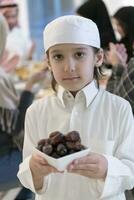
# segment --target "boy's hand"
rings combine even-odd
[[[38,155],[34,153],[31,158],[30,161],[30,168],[32,175],[34,185],[36,190],[40,190],[43,186],[44,176],[46,176],[50,174],[51,173],[58,172],[55,168],[49,165],[46,160],[39,155]]]
[[[35,154],[33,154],[30,161],[30,168],[33,173],[34,174],[38,175],[40,177],[49,175],[49,174],[54,172],[58,172],[55,168],[49,165],[46,160],[39,155]]]
[[[105,157],[102,155],[94,153],[90,153],[90,154],[82,158],[76,160],[71,163],[68,167],[68,172],[74,173],[91,178],[98,179],[105,179],[107,174],[108,164],[108,163]]]

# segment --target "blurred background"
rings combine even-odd
[[[4,17],[0,16],[0,37],[1,41],[0,50],[0,70],[1,80],[3,80],[4,86],[3,94],[1,93],[0,98],[1,102],[0,109],[0,123],[2,124],[4,119],[5,126],[1,126],[3,130],[0,129],[0,133],[4,130],[3,141],[0,137],[0,155],[2,147],[6,147],[6,151],[2,155],[0,159],[0,177],[4,176],[0,180],[0,200],[17,200],[16,196],[25,192],[25,188],[24,188],[18,184],[18,180],[16,176],[21,158],[21,153],[23,140],[24,128],[24,121],[26,109],[33,101],[37,99],[53,93],[52,86],[52,75],[44,58],[43,37],[43,31],[47,23],[59,16],[71,14],[76,14],[77,9],[88,0],[0,0],[0,12]],[[117,48],[113,45],[103,47],[105,55],[103,70],[103,76],[98,78],[100,86],[109,91],[114,93],[114,90],[120,82],[123,73],[126,69],[128,60],[128,56],[126,52],[125,46],[121,46],[117,44]],[[134,6],[134,0],[103,0],[107,7],[109,14],[107,20],[113,23],[112,17],[119,8],[126,6]],[[12,113],[13,110],[18,119],[16,122],[16,127],[19,127],[19,131],[16,129],[18,136],[18,143],[10,137],[7,129],[5,132],[5,127],[9,128],[7,124],[13,125],[7,121],[5,116],[10,116],[2,113]],[[108,26],[104,21],[106,17],[101,10],[100,5],[98,10],[95,9],[97,16],[101,22],[102,28],[108,36],[109,23]],[[132,25],[130,25],[130,30],[125,32],[118,23],[118,31],[121,37],[121,31],[124,38],[130,34],[134,35],[133,24],[134,17],[129,16],[128,21],[132,21]],[[130,57],[134,57],[134,39],[132,36],[132,43],[130,39],[131,52]],[[10,184],[9,174],[13,174],[12,177],[13,185]],[[114,42],[110,33],[109,39],[111,40],[106,43]],[[133,198],[129,197],[126,200],[130,200],[134,199],[134,189],[133,192]],[[15,146],[15,157],[11,156],[14,152],[14,144]],[[132,89],[128,87],[131,95],[134,87]],[[131,97],[128,92],[128,100],[130,101]],[[8,159],[7,155],[16,159]],[[19,123],[18,112],[21,119]],[[97,0],[91,1],[96,4]],[[18,146],[19,141],[21,141],[21,145]],[[116,32],[115,28],[111,31]],[[12,144],[13,149],[9,148]],[[98,16],[99,10],[101,15]],[[122,39],[121,43],[125,44]],[[11,107],[13,102],[14,108]],[[96,13],[91,9],[92,13]],[[105,36],[103,40],[107,40]],[[9,106],[9,102],[11,102],[11,106]],[[1,184],[2,180],[5,184]],[[5,110],[5,105],[8,106]],[[132,9],[132,15],[134,12]],[[130,24],[127,21],[126,24]],[[114,38],[119,39],[114,36]],[[131,83],[130,87],[132,87]],[[14,174],[10,172],[14,172]],[[125,96],[126,98],[126,91]]]
[[[67,14],[73,14],[77,8],[79,6],[85,2],[85,0],[34,0],[18,0],[19,7],[20,11],[19,14],[20,26],[23,27],[24,33],[29,36],[35,41],[36,45],[36,50],[34,54],[34,59],[37,60],[42,58],[44,53],[43,48],[42,33],[44,28],[47,23],[56,17]],[[121,7],[130,5],[134,6],[134,0],[119,0],[121,1],[114,0],[108,1],[110,0],[104,0],[107,6],[109,12],[111,16],[112,15]]]

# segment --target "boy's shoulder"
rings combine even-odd
[[[53,100],[56,96],[55,94],[51,94],[51,95],[46,96],[36,100],[29,106],[28,110],[39,110],[43,109],[44,111],[45,107],[46,109],[49,104],[50,104],[51,100],[52,102]]]
[[[131,104],[125,99],[115,94],[111,93],[108,91],[101,89],[102,91],[103,96],[106,101],[110,103],[114,106],[115,105],[120,107],[125,106],[127,106]]]

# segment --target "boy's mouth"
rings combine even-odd
[[[76,80],[80,78],[79,76],[76,76],[72,77],[66,77],[62,79],[65,81],[72,80]]]

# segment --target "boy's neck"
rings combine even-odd
[[[78,91],[70,91],[71,94],[75,97]]]

